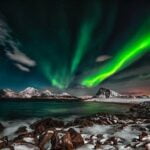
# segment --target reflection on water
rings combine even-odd
[[[49,101],[39,102],[27,102],[23,101],[19,102],[17,101],[9,102],[11,101],[6,101],[4,102],[0,102],[0,118],[5,119],[15,119],[32,118],[51,117],[58,117],[58,118],[62,117],[79,116],[88,115],[100,112],[105,112],[105,113],[109,112],[112,113],[121,113],[127,111],[128,107],[129,106],[118,104],[113,104],[93,102],[74,102],[76,101],[68,102]]]

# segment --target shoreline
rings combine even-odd
[[[84,99],[76,98],[78,99],[68,98],[0,98],[0,102],[76,102],[83,103],[81,102],[86,103],[92,102],[103,103],[107,103],[122,104],[137,104],[145,102],[150,102],[150,98],[135,98],[137,99],[129,98],[130,99],[124,98],[98,98]]]
[[[144,99],[138,98],[134,99],[130,98],[131,99],[123,98],[110,98],[106,99],[98,98],[94,98],[90,99],[84,101],[86,102],[102,102],[111,103],[126,104],[137,104],[145,102],[150,102],[150,98],[144,98],[146,99],[142,98]]]

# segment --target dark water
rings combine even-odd
[[[16,101],[6,101],[4,102],[0,102],[0,118],[3,119],[15,119],[34,118],[53,117],[64,118],[62,117],[79,116],[83,116],[92,114],[100,112],[111,113],[122,113],[128,110],[128,106],[120,104],[110,104],[106,103],[90,102],[74,102],[76,101],[68,102],[49,101],[45,102],[28,102],[24,101],[20,102]]]

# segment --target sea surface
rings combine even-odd
[[[69,102],[65,101],[61,101],[59,102],[55,100],[51,101],[20,101],[22,102],[14,101],[9,101],[5,100],[7,101],[1,101],[0,104],[0,119],[7,120],[23,119],[38,118],[45,118],[50,117],[61,118],[65,118],[73,116],[86,116],[97,113],[101,112],[106,113],[122,113],[126,112],[129,108],[127,105],[110,103],[90,102],[81,102],[73,101]]]

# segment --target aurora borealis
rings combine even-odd
[[[140,31],[138,35],[136,35],[135,39],[130,42],[108,63],[98,70],[95,74],[88,77],[84,79],[83,78],[82,84],[89,87],[95,86],[101,83],[101,82],[117,72],[134,62],[137,58],[141,57],[148,51],[150,51],[150,30],[149,32],[150,23],[147,23],[147,27],[148,28],[144,27],[144,31]]]
[[[129,1],[123,0],[112,0],[108,1],[102,0],[83,0],[79,1],[73,0],[59,0],[51,1],[45,0],[44,2],[40,0],[24,1],[14,0],[13,2],[8,0],[1,0],[0,5],[0,69],[3,70],[0,74],[0,88],[10,87],[18,89],[28,86],[34,86],[40,88],[51,87],[63,90],[84,86],[86,88],[94,88],[98,86],[105,86],[117,89],[120,89],[121,84],[126,85],[126,91],[137,88],[142,89],[149,87],[150,80],[149,75],[150,72],[146,69],[150,64],[149,60],[150,56],[150,0],[133,0]],[[98,57],[105,57],[110,59],[102,59],[102,61],[96,61]]]
[[[99,7],[98,9],[97,2],[96,4],[94,3],[96,5],[92,6],[89,7],[93,7],[90,11],[91,14],[89,14],[89,9],[88,11],[88,15],[89,15],[87,19],[86,15],[84,19],[83,17],[83,21],[85,18],[85,22],[84,20],[81,26],[81,28],[79,32],[77,44],[76,46],[77,46],[75,50],[75,53],[72,60],[71,71],[72,73],[76,71],[78,67],[78,65],[79,65],[82,58],[85,54],[88,49],[89,43],[91,39],[92,35],[93,32],[96,27],[96,25],[99,19],[100,19],[100,13],[99,15],[100,11],[98,10],[102,8]],[[90,16],[92,17],[89,17]]]

